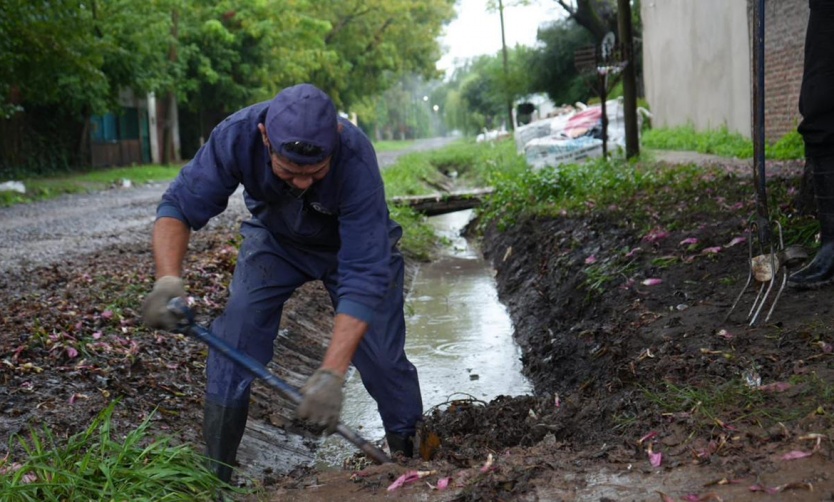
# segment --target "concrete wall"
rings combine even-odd
[[[698,130],[716,129],[722,126],[749,137],[751,129],[751,76],[747,13],[747,0],[644,0],[642,4],[644,73],[646,96],[653,114],[652,123],[654,127],[673,127],[691,124]]]

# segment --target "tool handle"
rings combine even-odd
[[[182,332],[199,340],[220,353],[265,382],[277,390],[284,396],[297,405],[302,402],[302,394],[295,388],[274,375],[263,365],[253,358],[237,350],[223,340],[213,335],[209,330],[195,322],[193,313],[187,306],[182,298],[174,298],[168,305],[169,310],[182,317],[184,321],[181,327]],[[336,427],[335,432],[356,446],[372,459],[380,464],[393,462],[383,451],[367,441],[341,422]]]

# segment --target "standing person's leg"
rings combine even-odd
[[[804,70],[799,105],[803,119],[798,129],[805,143],[806,161],[811,171],[818,218],[820,225],[821,247],[812,261],[789,278],[789,285],[802,288],[813,288],[828,284],[834,280],[834,48],[834,0],[810,0],[810,16],[806,34]]]
[[[307,278],[288,261],[284,252],[267,230],[255,222],[244,222],[241,229],[244,239],[240,249],[230,289],[229,299],[225,310],[212,324],[212,334],[266,365],[273,357],[273,344],[278,332],[284,303]],[[206,455],[212,460],[210,466],[219,479],[229,483],[238,447],[243,435],[248,414],[249,394],[253,376],[217,351],[211,350],[207,361],[207,387],[205,399],[203,434],[206,445]]]
[[[353,358],[353,363],[361,375],[363,385],[376,402],[386,433],[386,438],[393,454],[399,452],[408,457],[413,456],[413,439],[417,422],[422,418],[423,408],[417,370],[407,357],[404,350],[406,329],[405,328],[403,287],[404,275],[404,261],[399,251],[394,250],[391,257],[392,279],[384,303],[377,313]],[[335,283],[325,279],[325,285],[335,302]]]

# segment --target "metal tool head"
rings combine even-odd
[[[178,318],[179,322],[177,328],[177,332],[183,332],[190,326],[194,324],[195,320],[193,311],[189,308],[185,299],[181,297],[177,297],[170,300],[167,305],[168,310]]]

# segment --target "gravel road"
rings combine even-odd
[[[135,244],[150,245],[150,234],[157,204],[168,183],[155,183],[131,188],[116,188],[94,193],[64,196],[48,201],[0,208],[0,273],[19,272],[88,254],[110,246]],[[381,168],[391,166],[401,154],[441,148],[453,140],[447,138],[420,140],[407,150],[380,153],[377,158]],[[230,201],[228,209],[210,223],[209,227],[245,217],[247,213],[241,196],[237,194]]]

